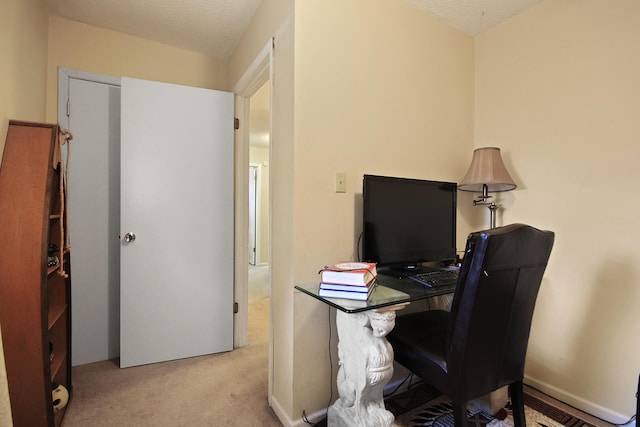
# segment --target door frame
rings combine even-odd
[[[240,121],[240,125],[236,133],[235,171],[236,170],[235,215],[235,297],[238,307],[234,324],[234,349],[248,345],[248,265],[249,261],[247,251],[248,243],[249,209],[248,205],[249,191],[249,131],[248,124],[250,119],[249,100],[268,80],[270,85],[270,111],[273,111],[273,39],[269,39],[268,43],[263,47],[254,60],[231,90],[235,95],[235,112]],[[270,313],[269,328],[269,383],[271,388],[272,380],[272,357],[273,351],[272,328],[272,317]],[[271,214],[272,204],[270,199],[269,206],[269,227],[271,228]],[[269,144],[269,155],[271,158],[272,144]],[[269,269],[269,284],[271,281],[271,269]],[[270,120],[270,134],[271,132],[271,118]],[[272,192],[268,194],[271,199]]]

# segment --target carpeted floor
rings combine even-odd
[[[117,360],[94,363],[73,368],[73,396],[64,419],[63,427],[142,426],[261,426],[274,427],[282,425],[269,406],[267,400],[267,384],[268,320],[269,298],[260,298],[250,302],[249,317],[249,345],[230,352],[123,369],[119,369]]]

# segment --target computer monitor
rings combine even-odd
[[[389,269],[418,270],[424,263],[448,263],[454,261],[456,256],[456,213],[457,183],[370,175],[363,175],[363,261],[377,262],[380,267],[389,267]]]

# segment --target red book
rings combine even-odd
[[[374,263],[358,262],[341,262],[329,267],[326,267],[320,272],[321,276],[321,282],[327,283],[361,286],[367,286],[377,277],[376,264]]]

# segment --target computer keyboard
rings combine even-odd
[[[409,278],[420,284],[430,287],[438,287],[456,284],[457,282],[459,271],[458,269],[449,269],[445,270],[438,270],[419,273],[409,276]]]

